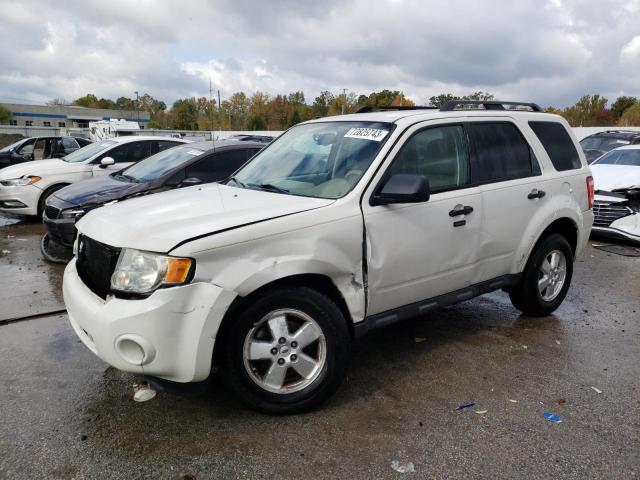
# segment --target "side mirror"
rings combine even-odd
[[[402,203],[415,203],[428,201],[430,197],[430,192],[429,183],[426,176],[413,174],[394,174],[386,181],[378,193],[374,194],[370,202],[372,206]]]
[[[115,160],[111,157],[105,157],[101,160],[100,164],[100,168],[107,168],[107,167],[115,164]]]
[[[190,178],[186,178],[180,182],[179,187],[187,187],[201,184],[204,183],[200,179],[193,177],[188,177]]]

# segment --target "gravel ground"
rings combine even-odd
[[[77,339],[63,314],[0,325],[0,478],[104,479],[113,478],[207,479],[212,478],[421,478],[628,479],[640,478],[640,259],[600,251],[589,246],[577,263],[573,285],[563,306],[552,316],[536,320],[518,315],[503,292],[492,294],[382,330],[356,343],[347,381],[328,404],[312,414],[272,418],[243,409],[226,391],[216,375],[207,389],[189,396],[165,391],[146,404],[133,402],[132,375],[116,371],[97,359]],[[0,248],[13,252],[0,257],[0,301],[4,318],[60,309],[60,267],[52,267],[39,260],[40,224],[6,220],[0,231]],[[393,462],[412,462],[415,472],[398,473],[391,467]],[[555,425],[542,416],[548,410],[563,419]],[[475,400],[475,407],[456,412],[456,406]]]

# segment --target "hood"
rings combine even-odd
[[[594,180],[594,185],[596,190],[611,191],[618,189],[631,188],[633,187],[640,188],[640,167],[625,165],[593,164],[590,166]]]
[[[22,163],[5,167],[0,172],[0,180],[3,180],[21,177],[25,175],[36,175],[41,176],[54,173],[81,171],[86,169],[86,164],[82,163],[74,163],[66,162],[60,159],[47,159],[43,160],[29,161]]]
[[[76,226],[80,232],[100,242],[117,247],[126,247],[159,252],[168,252],[179,243],[187,239],[277,217],[331,205],[334,200],[305,197],[232,187],[215,183],[207,185],[182,188],[144,197],[132,199],[94,210],[83,217]]]
[[[145,190],[148,184],[122,181],[117,180],[110,176],[93,178],[74,183],[56,192],[54,196],[63,201],[78,206],[84,206],[99,205],[114,200],[118,200],[133,193]]]

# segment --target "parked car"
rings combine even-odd
[[[547,316],[561,304],[571,283],[574,259],[588,241],[593,218],[593,184],[590,170],[567,122],[559,116],[542,113],[537,105],[523,104],[529,111],[505,111],[504,102],[454,101],[437,110],[400,110],[338,116],[298,124],[271,143],[225,182],[178,189],[110,205],[88,213],[77,224],[76,256],[66,267],[62,288],[70,322],[78,337],[92,352],[116,368],[176,382],[203,381],[216,365],[237,397],[255,410],[273,413],[295,413],[313,408],[329,397],[341,383],[347,368],[351,341],[374,329],[494,290],[505,289],[517,309],[531,316]],[[457,110],[459,104],[478,108]]]
[[[640,145],[630,145],[612,150],[601,157],[591,165],[596,193],[594,205],[594,220],[593,231],[602,235],[615,237],[640,243]]]
[[[93,142],[87,139],[68,136],[51,136],[49,137],[33,137],[22,139],[12,144],[0,149],[0,169],[12,165],[29,161],[63,157]]]
[[[596,159],[605,153],[615,148],[620,147],[625,145],[640,144],[640,132],[628,130],[608,130],[590,135],[580,140],[580,144],[589,163],[593,163]]]
[[[57,191],[46,200],[43,218],[47,231],[41,242],[41,252],[48,261],[66,261],[59,253],[51,254],[50,242],[71,249],[76,234],[75,223],[90,210],[130,198],[187,186],[224,180],[243,165],[265,145],[249,142],[215,142],[215,148],[210,141],[178,146],[151,156],[121,171],[75,183]]]
[[[0,170],[0,211],[33,216],[41,216],[47,198],[56,191],[72,183],[88,178],[106,175],[124,168],[155,153],[186,142],[182,140],[168,137],[136,136],[128,136],[90,144],[60,159],[34,161],[23,164],[10,166]]]

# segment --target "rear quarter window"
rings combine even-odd
[[[563,171],[582,168],[579,155],[569,134],[563,125],[557,122],[535,121],[530,121],[529,125],[539,139],[548,155],[554,167],[558,171]]]

